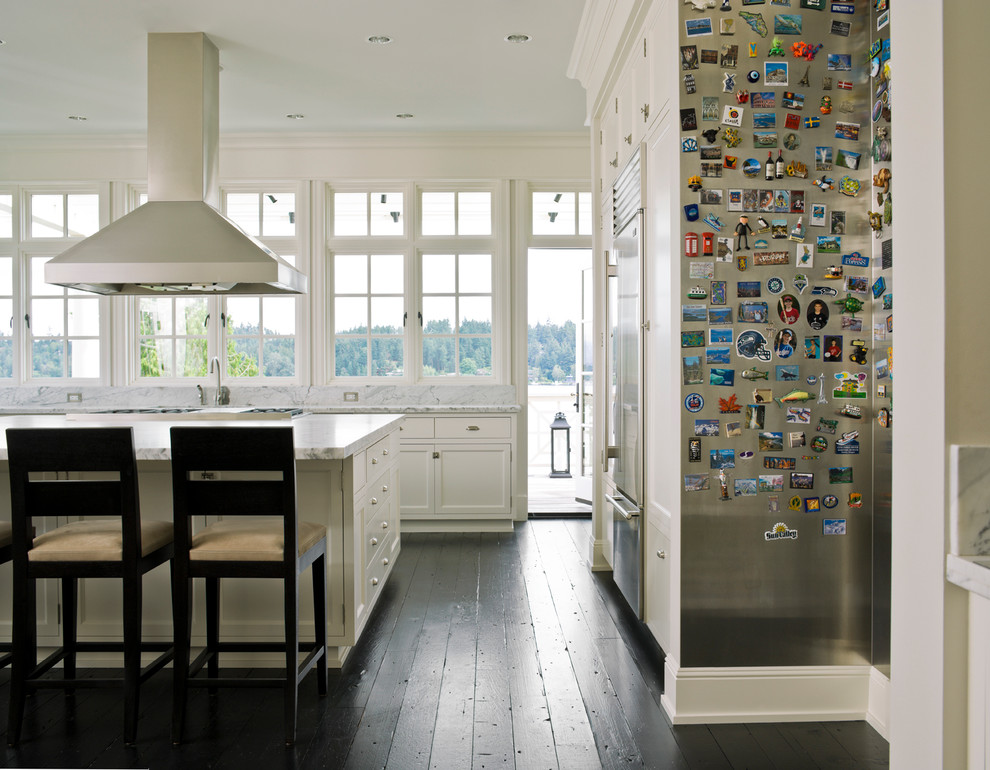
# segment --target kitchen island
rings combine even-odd
[[[326,525],[328,532],[327,598],[328,608],[328,662],[338,668],[360,635],[400,551],[398,503],[398,436],[402,414],[312,414],[278,420],[253,419],[241,412],[228,420],[208,419],[208,425],[261,426],[293,425],[297,465],[297,496],[300,519]],[[141,513],[145,519],[172,521],[169,428],[174,424],[195,425],[197,421],[186,414],[181,421],[157,414],[156,419],[130,419],[118,414],[106,419],[94,414],[84,421],[69,420],[63,415],[13,415],[0,417],[0,518],[9,520],[10,508],[5,429],[13,428],[133,426],[138,463]],[[282,592],[274,581],[244,579],[224,581],[221,594],[221,633],[225,639],[277,640],[283,637]],[[118,638],[121,633],[119,585],[112,581],[83,580],[79,592],[79,634],[81,639]],[[162,567],[145,577],[144,633],[147,640],[171,639],[171,608],[168,570]],[[58,583],[52,580],[38,590],[39,647],[55,647],[60,634]],[[0,634],[10,637],[10,565],[0,568]],[[312,638],[311,580],[300,582],[300,634]],[[193,644],[201,644],[205,634],[202,585],[194,594]],[[267,658],[256,656],[239,661],[233,656],[225,656],[230,665],[283,665],[275,654]],[[35,522],[40,532],[56,526],[60,521]]]

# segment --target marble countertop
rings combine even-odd
[[[950,449],[950,551],[946,559],[946,578],[951,583],[990,599],[990,447],[978,446],[952,445]]]
[[[517,404],[479,404],[475,405],[453,404],[395,404],[379,405],[355,403],[349,404],[311,406],[290,404],[291,408],[299,408],[310,414],[415,414],[481,414],[485,413],[502,414],[520,413],[523,408]],[[33,407],[0,407],[0,417],[18,415],[32,415],[92,414],[115,407],[81,408],[43,406]],[[230,410],[244,410],[250,408],[254,405],[230,405]],[[196,405],[185,405],[191,408],[213,411],[213,407],[200,407]],[[283,404],[262,404],[263,407],[287,407]],[[120,405],[120,408],[143,408],[143,406]]]
[[[254,419],[204,420],[202,424],[212,426],[248,427],[276,427],[293,426],[296,460],[335,460],[345,458],[366,448],[398,426],[404,418],[402,414],[351,413],[347,414],[308,414],[289,420]],[[69,420],[63,415],[15,415],[0,417],[0,460],[5,461],[7,456],[5,429],[13,427],[34,428],[75,427],[119,427],[130,424],[134,430],[137,459],[141,461],[158,461],[170,459],[169,428],[174,425],[191,426],[199,422],[187,416],[181,420],[158,419],[129,421],[118,415],[111,420],[88,419],[84,422]]]
[[[953,554],[948,554],[946,560],[946,577],[949,582],[990,600],[990,556],[961,556]]]

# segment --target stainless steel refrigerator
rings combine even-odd
[[[644,241],[642,195],[642,170],[638,151],[618,178],[613,190],[613,246],[607,264],[608,287],[607,300],[609,327],[608,371],[609,391],[607,438],[606,499],[613,514],[613,578],[639,618],[643,615],[643,585],[644,425],[643,394],[644,327],[643,268]]]

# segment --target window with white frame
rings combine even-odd
[[[13,210],[14,198],[12,193],[0,192],[0,381],[9,382],[13,380],[15,372],[14,331],[14,253],[14,214]]]
[[[371,379],[403,377],[407,381],[449,377],[494,378],[493,351],[497,346],[495,324],[495,217],[492,187],[424,189],[408,184],[377,188],[331,190],[329,200],[327,293],[329,376],[334,379]]]
[[[222,297],[139,297],[136,301],[139,357],[137,377],[176,380],[207,377],[210,359],[220,357],[227,379],[260,381],[296,379],[299,375],[298,356],[299,304],[296,296],[231,295]],[[223,196],[224,213],[248,234],[257,238],[295,267],[300,245],[297,235],[296,196],[293,191],[270,188],[263,191],[228,191]]]
[[[532,191],[532,235],[588,236],[592,234],[591,196],[590,192],[560,191]]]

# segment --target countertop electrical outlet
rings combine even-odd
[[[359,400],[359,396],[357,392],[344,392],[343,397],[345,402],[356,402]]]
[[[67,393],[67,402],[72,403],[82,403],[82,393]]]

